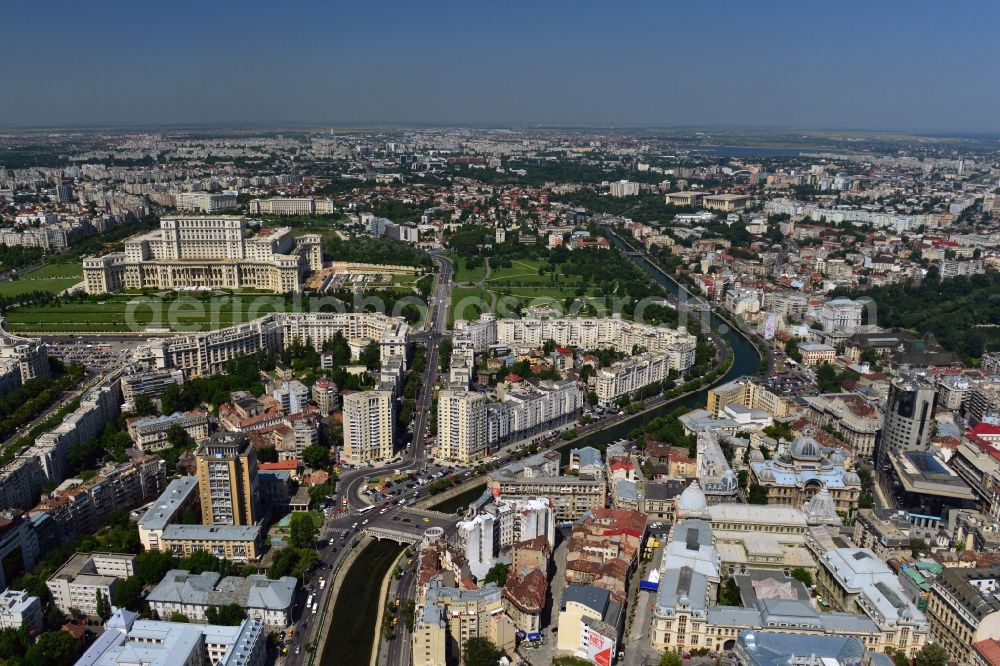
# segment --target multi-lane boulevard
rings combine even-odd
[[[424,329],[414,335],[415,343],[426,347],[421,391],[416,406],[413,440],[397,459],[385,465],[355,468],[342,467],[335,497],[331,497],[327,515],[319,534],[319,563],[306,580],[296,610],[303,606],[310,593],[319,609],[329,604],[331,610],[335,599],[328,599],[332,587],[325,585],[320,590],[320,578],[331,584],[331,574],[336,571],[341,560],[350,552],[355,534],[369,524],[404,531],[422,530],[432,526],[448,526],[430,517],[410,514],[399,501],[405,499],[409,504],[427,494],[423,487],[408,488],[405,493],[383,500],[381,508],[371,509],[374,500],[363,494],[368,478],[406,470],[423,471],[427,468],[426,436],[439,364],[438,349],[441,340],[446,336],[453,268],[451,261],[441,253],[433,253],[432,257],[439,267],[430,297]],[[309,658],[305,646],[321,644],[326,637],[319,634],[318,620],[322,615],[302,607],[298,614],[293,636],[287,643],[286,665],[299,666]]]
[[[414,336],[416,344],[425,346],[426,350],[421,391],[414,410],[415,420],[412,441],[408,449],[404,450],[400,458],[388,464],[358,469],[343,469],[338,484],[338,498],[346,497],[351,510],[363,509],[369,503],[361,498],[360,489],[367,477],[374,473],[383,474],[387,472],[411,469],[418,470],[426,465],[427,453],[425,442],[439,361],[439,343],[447,334],[447,325],[453,269],[451,261],[445,256],[436,253],[431,256],[439,264],[439,271],[433,287],[424,329]]]

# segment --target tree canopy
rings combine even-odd
[[[306,512],[297,512],[292,514],[289,525],[289,543],[296,548],[312,548],[315,544],[317,530],[311,515]]]
[[[949,660],[949,655],[946,649],[940,643],[926,643],[917,653],[914,660],[915,666],[944,666]]]
[[[502,651],[488,639],[483,637],[472,637],[465,641],[462,651],[463,657],[463,663],[467,666],[495,666],[502,655]]]
[[[234,603],[221,606],[209,606],[206,610],[206,618],[208,623],[225,626],[238,626],[245,618],[245,610],[237,604]]]
[[[1000,326],[1000,273],[992,272],[979,275],[940,279],[936,269],[931,269],[919,285],[909,282],[881,286],[865,291],[836,290],[831,296],[847,295],[853,298],[868,297],[874,300],[876,321],[866,321],[887,328],[901,328],[914,331],[920,335],[933,333],[941,345],[947,349],[970,358],[978,358],[988,349],[1000,349],[1000,340],[992,327]],[[872,317],[870,309],[865,316]]]

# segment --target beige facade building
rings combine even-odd
[[[483,458],[487,451],[486,413],[487,409],[487,396],[482,393],[459,390],[441,390],[438,396],[438,435],[436,457],[466,463],[472,462]]]
[[[760,409],[769,413],[772,417],[780,419],[789,416],[793,404],[790,400],[774,393],[765,387],[748,377],[741,377],[724,384],[708,390],[706,411],[719,418],[725,417],[724,410],[726,405],[734,403],[750,409]]]
[[[450,663],[458,663],[465,643],[469,638],[484,637],[509,654],[514,654],[517,628],[504,612],[501,590],[494,584],[488,584],[482,588],[472,590],[440,586],[439,582],[427,590],[424,607],[420,609],[412,636],[412,661],[415,666],[440,666]]]
[[[161,229],[126,239],[124,252],[83,258],[85,290],[89,293],[108,293],[129,289],[197,289],[202,288],[233,289],[251,288],[284,293],[302,291],[304,274],[322,269],[321,237],[313,234],[295,238],[289,228],[265,229],[251,236],[244,218],[237,216],[214,216],[210,217],[168,217],[160,219]]]
[[[650,627],[650,641],[656,649],[681,652],[704,648],[717,651],[732,649],[740,632],[746,630],[764,633],[776,632],[809,635],[851,636],[859,639],[870,650],[882,652],[891,647],[912,657],[927,640],[928,628],[925,618],[906,597],[894,575],[868,551],[845,549],[820,550],[823,563],[819,570],[833,570],[833,574],[824,581],[822,590],[833,597],[829,612],[819,612],[804,586],[779,571],[758,571],[745,575],[739,585],[743,607],[716,605],[721,576],[721,557],[714,544],[712,526],[703,520],[689,519],[677,523],[665,548],[660,567],[660,579]]]
[[[381,389],[343,394],[343,426],[344,458],[354,464],[363,464],[391,459],[394,453],[394,404],[393,391]]]
[[[223,525],[193,525],[169,524],[163,530],[160,537],[160,550],[168,552],[179,558],[187,557],[198,551],[206,551],[215,557],[237,561],[248,561],[255,560],[261,555],[261,528],[257,526]]]
[[[855,455],[869,457],[874,454],[876,441],[884,421],[884,416],[880,410],[859,394],[824,394],[802,398],[808,406],[807,418],[819,427],[831,427],[841,434],[844,441],[849,444]]]
[[[140,451],[147,453],[163,450],[173,446],[168,438],[171,428],[175,425],[181,428],[197,443],[206,440],[209,435],[209,420],[207,411],[203,409],[197,409],[186,413],[179,412],[169,415],[130,418],[127,422],[127,429],[130,437]]]
[[[927,619],[906,595],[895,573],[870,550],[862,548],[834,548],[822,553],[819,559],[820,565],[815,579],[817,590],[835,610],[866,615],[875,623],[879,631],[878,635],[865,640],[865,644],[880,651],[890,647],[912,658],[928,640],[930,631]]]
[[[32,379],[49,376],[50,372],[46,346],[36,339],[23,338],[9,334],[4,328],[4,319],[0,315],[0,396],[13,391]]]
[[[703,203],[707,208],[724,212],[729,212],[745,209],[750,202],[750,197],[745,195],[733,194],[713,194],[704,196]]]
[[[821,343],[805,342],[799,344],[799,351],[801,355],[803,364],[810,366],[817,366],[826,363],[833,363],[836,359],[836,349],[829,345]]]
[[[196,459],[202,518],[203,525],[254,525],[259,517],[258,499],[259,495],[256,454],[253,446],[242,433],[218,432],[196,451]]]
[[[249,214],[280,215],[312,215],[316,213],[316,201],[311,198],[287,198],[276,197],[265,199],[254,199],[249,202]]]
[[[572,476],[547,476],[529,477],[505,475],[502,470],[497,470],[490,474],[490,485],[494,490],[494,494],[506,499],[517,500],[528,500],[540,497],[548,498],[551,502],[557,521],[576,520],[589,511],[605,507],[607,495],[604,478],[588,479]]]
[[[701,203],[706,193],[699,191],[681,191],[672,193],[665,194],[665,203],[669,205],[671,204],[681,206],[695,206]]]
[[[996,597],[1000,590],[997,567],[984,568],[946,568],[935,579],[932,585],[927,611],[933,638],[947,649],[951,658],[963,666],[978,663],[973,644],[988,638],[1000,639],[1000,600]]]

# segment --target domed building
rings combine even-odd
[[[845,469],[842,456],[831,450],[823,448],[812,435],[811,429],[807,428],[792,444],[771,460],[751,461],[750,466],[751,483],[763,486],[767,489],[768,503],[801,507],[825,490],[831,499],[837,512],[846,513],[857,508],[861,492],[861,481],[856,473]]]
[[[675,501],[675,519],[679,520],[687,518],[703,518],[707,516],[708,503],[707,498],[700,485],[697,479],[695,478],[685,490],[678,495]]]
[[[697,476],[702,491],[705,495],[709,506],[717,504],[739,501],[738,496],[738,481],[726,458],[721,446],[719,439],[715,433],[699,433],[697,441]]]
[[[830,525],[842,525],[842,520],[838,514],[836,504],[828,490],[824,488],[810,499],[803,507],[803,511],[806,515],[807,523],[811,525],[829,524]]]

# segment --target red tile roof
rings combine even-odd
[[[295,460],[286,460],[286,461],[267,463],[259,463],[257,468],[261,471],[279,471],[283,470],[294,471],[298,469],[299,462]]]
[[[973,643],[974,649],[990,664],[994,666],[1000,666],[1000,643],[995,639],[989,638]]]
[[[994,425],[989,423],[981,422],[968,431],[973,435],[978,436],[990,435],[995,436],[1000,436],[1000,425]]]

